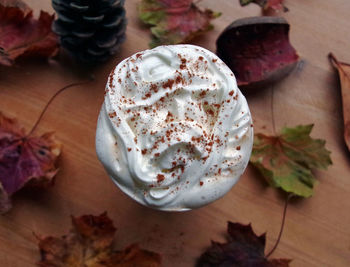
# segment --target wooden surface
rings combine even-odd
[[[17,117],[27,130],[32,126],[49,97],[58,89],[70,83],[83,80],[93,73],[97,79],[88,85],[66,91],[53,102],[37,130],[38,134],[54,130],[64,145],[63,152],[59,162],[61,170],[57,176],[55,186],[47,191],[22,191],[14,197],[14,208],[4,216],[0,217],[0,266],[34,266],[39,256],[33,232],[45,235],[60,235],[66,233],[70,225],[70,215],[95,214],[107,211],[117,227],[116,246],[121,248],[130,243],[139,242],[144,248],[161,252],[164,266],[193,266],[195,260],[212,240],[223,240],[227,221],[246,223],[252,222],[255,231],[259,234],[267,231],[267,251],[274,245],[280,226],[284,198],[274,189],[266,187],[255,170],[250,166],[236,186],[222,199],[201,209],[183,213],[168,213],[155,211],[138,205],[122,193],[107,176],[95,154],[94,142],[96,121],[103,98],[104,87],[109,72],[115,64],[137,51],[146,49],[150,40],[149,31],[138,21],[135,8],[136,0],[126,0],[128,21],[127,39],[118,55],[105,64],[93,70],[83,70],[63,54],[56,61],[42,62],[24,61],[11,68],[0,67],[0,110],[7,115]],[[290,12],[283,14],[291,25],[291,40],[304,62],[288,77],[273,87],[275,116],[277,130],[285,125],[292,126],[299,124],[314,123],[313,137],[327,139],[327,149],[332,151],[333,166],[327,171],[316,172],[319,182],[313,198],[294,202],[289,206],[285,229],[280,245],[272,257],[281,257],[293,259],[291,266],[350,266],[350,157],[344,145],[340,89],[337,74],[328,61],[327,54],[331,51],[341,60],[350,62],[350,0],[285,0]],[[215,41],[221,31],[235,19],[260,14],[260,9],[254,4],[241,9],[237,0],[202,0],[199,5],[212,8],[224,14],[214,22],[215,30],[200,38],[193,42],[215,52]],[[247,96],[254,120],[256,132],[271,133],[271,87]],[[42,9],[52,12],[50,1],[32,1],[27,1],[37,12]]]

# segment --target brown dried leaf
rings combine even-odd
[[[86,215],[77,218],[72,216],[72,223],[73,227],[69,233],[59,238],[53,237],[39,238],[39,247],[41,254],[41,261],[37,264],[42,267],[74,267],[78,266],[93,267],[130,267],[134,266],[147,267],[158,267],[161,263],[161,259],[159,254],[145,250],[140,249],[135,243],[122,251],[113,251],[112,245],[116,229],[107,214],[104,213],[98,216]]]
[[[345,142],[349,150],[350,150],[350,64],[342,62],[339,62],[336,58],[331,52],[329,56],[330,59],[335,68],[337,68],[339,75],[341,84],[342,100],[343,107],[344,129],[344,136]]]
[[[10,209],[10,197],[19,190],[25,186],[29,185],[42,186],[46,186],[52,183],[53,177],[57,174],[56,161],[61,151],[61,144],[56,141],[53,133],[47,133],[39,137],[26,136],[24,130],[15,119],[6,118],[0,111],[0,213],[4,213]]]
[[[38,19],[34,19],[32,11],[26,4],[19,0],[0,0],[0,64],[9,66],[13,64],[14,60],[19,57],[27,57],[31,56],[42,57],[50,57],[56,54],[58,50],[58,39],[51,29],[51,25],[54,19],[54,15],[50,15],[42,10]]]

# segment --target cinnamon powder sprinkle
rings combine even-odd
[[[181,58],[181,57],[178,53],[178,55],[181,59],[181,63],[180,68],[182,70],[186,68],[186,64],[187,60],[185,58]]]
[[[180,83],[183,82],[183,79],[179,76],[177,76],[175,81],[177,85],[178,84]]]
[[[132,149],[131,148],[127,148],[127,149],[129,153]]]
[[[145,94],[145,97],[142,97],[143,101],[144,100],[151,97],[152,95],[152,94],[148,92],[148,93]]]
[[[156,84],[151,84],[150,89],[151,90],[155,92],[158,92],[158,88]]]
[[[212,116],[214,116],[214,114],[213,110],[210,109],[205,112],[209,114]]]
[[[115,87],[113,85],[113,81],[114,79],[113,78],[115,73],[115,69],[113,69],[113,70],[109,75],[109,87],[111,88]]]
[[[165,89],[168,88],[172,89],[170,88],[172,88],[175,81],[171,79],[167,79],[169,80],[161,86]]]
[[[161,174],[158,174],[157,177],[157,182],[159,183],[163,181],[164,179],[165,181],[165,176]]]
[[[113,113],[109,113],[109,117],[112,118],[116,117],[117,113],[116,115],[116,112],[111,112]]]

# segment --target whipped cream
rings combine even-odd
[[[97,154],[111,178],[125,193],[140,203],[161,210],[186,210],[200,207],[221,197],[230,190],[245,170],[252,150],[253,136],[252,120],[246,100],[237,87],[236,80],[232,72],[216,55],[201,47],[190,45],[175,45],[171,46],[162,46],[135,54],[119,63],[109,76],[105,93],[105,100],[99,116],[96,137],[96,146]]]

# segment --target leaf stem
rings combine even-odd
[[[288,204],[290,199],[293,195],[294,194],[289,193],[286,198],[283,212],[282,221],[280,231],[277,239],[273,247],[270,251],[271,252],[267,253],[266,258],[267,258],[275,251],[279,244],[281,239],[284,228],[286,216]]]
[[[276,137],[277,134],[276,133],[275,121],[274,112],[274,88],[275,87],[271,86],[271,115],[272,121],[273,133]]]
[[[341,71],[350,81],[350,78],[348,74],[344,69],[342,65],[350,66],[350,64],[342,62],[339,62],[336,57],[335,57],[333,53],[329,53],[329,55],[328,56],[330,60],[333,65],[333,66],[337,68],[339,72]]]
[[[332,52],[331,51],[328,55],[328,56],[331,61],[331,62],[333,65],[341,68],[341,65],[345,65],[350,66],[350,64],[342,62],[339,62],[338,60]]]
[[[73,83],[65,86],[57,91],[49,100],[43,109],[39,117],[32,128],[29,133],[26,137],[27,137],[33,134],[42,118],[49,106],[56,97],[64,91],[69,88],[77,86],[83,85],[91,81],[93,79],[89,79],[89,80],[82,82]]]
[[[198,5],[201,1],[202,3],[202,0],[198,0],[193,3],[193,4]]]

